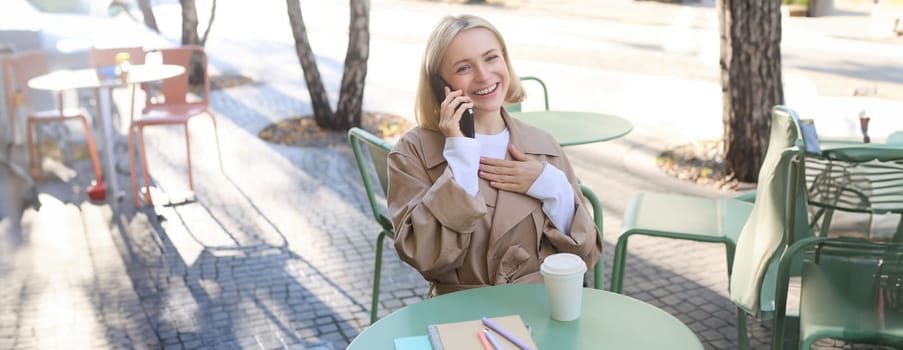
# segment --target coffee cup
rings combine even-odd
[[[543,278],[549,302],[552,319],[560,321],[571,321],[580,318],[582,300],[583,276],[587,269],[585,262],[579,256],[569,253],[557,253],[545,258],[540,268]]]

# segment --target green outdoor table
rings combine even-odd
[[[831,220],[834,210],[873,214],[903,214],[903,144],[882,144],[841,141],[821,142],[821,152],[817,154],[809,153],[806,158],[806,170],[809,204],[818,207],[812,222],[822,219],[821,235],[826,235],[830,228]],[[897,228],[897,239],[903,239],[903,218]]]
[[[618,138],[628,134],[634,126],[628,121],[619,117],[605,114],[589,112],[549,111],[532,111],[528,112],[513,112],[510,116],[544,130],[556,138],[561,146],[571,146],[606,141]]]
[[[539,349],[672,349],[704,349],[696,335],[685,325],[668,313],[651,305],[624,295],[588,288],[583,290],[582,313],[578,321],[560,322],[551,319],[544,284],[521,284],[488,287],[462,291],[428,299],[405,307],[381,319],[366,329],[349,345],[348,349],[389,350],[394,349],[394,339],[400,337],[427,335],[427,325],[433,324],[474,320],[483,316],[493,317],[518,314],[532,330],[532,337]]]

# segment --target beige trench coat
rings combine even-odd
[[[546,256],[560,252],[573,253],[583,258],[590,270],[601,255],[602,243],[591,216],[583,202],[573,170],[558,142],[544,131],[510,118],[503,110],[502,114],[510,134],[510,140],[520,151],[542,162],[548,162],[565,173],[575,192],[576,209],[569,236],[559,231],[542,211],[541,201],[523,194],[495,190],[480,178],[478,195],[472,198],[454,179],[443,155],[445,137],[439,132],[416,128],[405,134],[388,156],[388,207],[396,233],[394,243],[400,258],[419,271],[431,284],[430,296],[469,288],[512,283],[541,283],[540,264]]]

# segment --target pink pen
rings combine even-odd
[[[532,350],[532,348],[528,345],[494,322],[486,317],[482,317],[481,320],[484,325],[490,328],[497,333],[501,335],[507,339],[519,348],[523,350]]]

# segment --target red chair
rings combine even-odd
[[[135,159],[135,151],[136,135],[146,189],[150,187],[150,182],[143,133],[145,127],[159,125],[183,125],[185,133],[189,188],[193,191],[193,180],[191,166],[191,158],[188,122],[194,117],[200,115],[208,115],[213,123],[216,145],[221,169],[222,160],[220,151],[215,118],[209,108],[210,82],[207,73],[207,58],[203,48],[196,46],[183,46],[185,47],[149,51],[148,56],[157,54],[161,56],[163,64],[179,65],[185,67],[186,73],[162,81],[162,86],[158,91],[154,91],[152,87],[148,87],[146,105],[141,116],[134,119],[130,126],[128,143],[129,149],[131,180],[132,184],[134,204],[136,208],[140,208],[139,197],[139,189],[137,183]],[[202,68],[202,95],[198,96],[190,90],[190,81],[191,67],[199,63]],[[153,204],[149,189],[145,194],[147,204]]]
[[[115,67],[117,63],[116,59],[116,55],[123,52],[129,54],[129,60],[130,64],[144,64],[145,60],[145,56],[144,49],[140,46],[136,47],[108,48],[99,49],[101,48],[92,47],[89,51],[89,58],[92,68]],[[135,97],[135,91],[136,85],[132,83],[131,88],[130,108],[129,111],[130,122],[134,119]],[[95,90],[95,97],[99,102],[99,90]]]
[[[83,127],[96,179],[94,184],[88,188],[89,197],[94,200],[102,200],[105,195],[102,173],[93,135],[87,121],[86,113],[81,108],[64,108],[62,92],[57,92],[58,104],[59,109],[42,111],[32,111],[30,91],[27,87],[27,83],[31,78],[48,73],[48,66],[45,54],[39,50],[11,55],[3,61],[4,79],[7,102],[13,112],[23,105],[27,113],[27,144],[30,160],[30,172],[33,177],[39,176],[41,172],[38,150],[33,140],[35,124],[51,122],[61,122],[76,119],[80,121]]]

